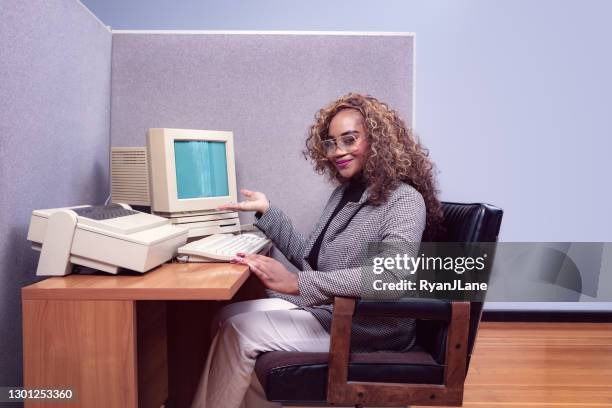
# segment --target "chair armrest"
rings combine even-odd
[[[451,320],[452,312],[452,304],[448,301],[437,299],[429,299],[406,298],[395,301],[387,301],[383,302],[377,301],[357,300],[355,306],[355,315],[364,316],[393,317],[399,317],[443,321],[447,322]]]
[[[329,360],[327,395],[328,402],[333,403],[347,399],[345,386],[348,382],[348,366],[350,351],[350,345],[352,318],[355,308],[355,298],[335,297],[332,315],[332,320],[330,337]]]
[[[463,397],[463,384],[465,380],[467,363],[468,335],[470,319],[470,302],[459,301],[445,302],[450,309],[449,325],[446,349],[444,384],[405,384],[361,382],[348,381],[348,372],[352,318],[356,311],[356,298],[335,297],[331,327],[327,392],[327,402],[335,404],[342,404],[387,405],[461,405]],[[419,298],[417,301],[406,302],[405,310],[416,318],[416,310],[421,311],[426,303],[431,305],[435,304]],[[376,302],[360,302],[361,310],[377,316],[385,307],[374,306]],[[443,317],[444,313],[440,310],[435,314]],[[381,302],[385,304],[392,304],[397,302]],[[399,314],[399,307],[395,309]]]

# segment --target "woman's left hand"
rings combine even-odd
[[[267,288],[283,293],[294,295],[298,295],[299,291],[297,275],[288,271],[282,263],[270,257],[254,254],[250,254],[238,253],[235,258],[230,261],[233,263],[239,263],[249,266],[250,270],[258,277]]]

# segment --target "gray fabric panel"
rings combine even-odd
[[[113,146],[144,146],[147,128],[166,127],[229,130],[234,131],[238,186],[263,191],[294,220],[299,231],[309,233],[331,192],[330,184],[313,172],[311,165],[301,155],[307,130],[317,110],[349,91],[366,93],[376,96],[398,110],[407,122],[411,123],[413,88],[413,37],[404,36],[244,35],[119,33],[113,35],[111,136]],[[252,217],[241,215],[243,222],[252,222]]]
[[[87,203],[102,203],[108,193],[108,176],[111,34],[91,13],[75,0],[41,1],[8,0],[0,5],[0,221],[2,236],[0,243],[0,361],[0,385],[18,385],[22,383],[22,354],[20,288],[34,281],[38,256],[30,247],[26,237],[30,214],[33,209],[48,208]]]

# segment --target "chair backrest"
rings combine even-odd
[[[443,202],[442,207],[444,216],[443,227],[443,232],[436,237],[436,242],[497,242],[503,214],[503,210],[488,204],[470,204]],[[418,334],[421,338],[419,342],[422,346],[426,347],[440,363],[444,355],[445,342],[441,340],[446,337],[446,333],[436,329],[437,322],[425,321],[419,323]],[[468,339],[468,367],[482,313],[483,302],[471,302],[469,338]]]

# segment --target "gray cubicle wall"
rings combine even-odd
[[[0,386],[22,385],[22,358],[20,288],[34,281],[38,256],[25,240],[31,210],[89,203],[102,203],[108,193],[109,116],[110,112],[110,57],[112,40],[110,31],[76,0],[34,1],[2,0],[0,11],[0,223],[1,231],[0,250]]]
[[[321,176],[316,175],[301,153],[308,128],[317,110],[345,93],[352,91],[374,95],[398,110],[409,124],[413,120],[414,38],[411,34],[391,35],[350,35],[245,33],[167,32],[113,31],[111,139],[113,146],[144,146],[147,128],[163,127],[228,130],[234,131],[238,186],[266,192],[273,203],[282,207],[293,218],[298,229],[304,232],[310,231],[328,197],[330,186]],[[244,221],[251,222],[253,218],[243,216]]]

